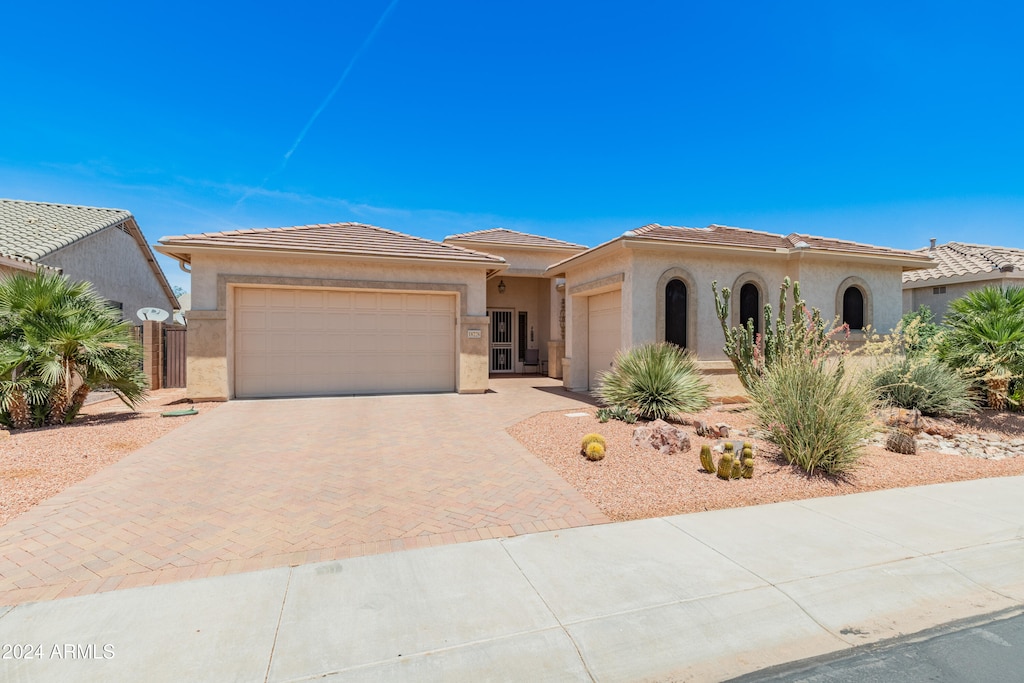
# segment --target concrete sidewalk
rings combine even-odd
[[[0,608],[1,656],[0,673],[4,681],[297,681],[306,680],[549,681],[720,680],[774,665],[891,638],[971,616],[1024,606],[1024,476],[910,488],[564,530],[261,571]]]

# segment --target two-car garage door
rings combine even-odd
[[[235,289],[234,342],[235,396],[240,397],[296,396],[455,391],[455,295],[446,294],[314,289],[250,288]]]

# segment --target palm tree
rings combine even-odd
[[[0,418],[17,428],[69,422],[76,416],[92,388],[102,386],[111,390],[131,408],[147,394],[146,380],[141,370],[141,350],[133,338],[130,324],[85,282],[72,282],[62,275],[41,270],[34,276],[18,274],[0,281]]]
[[[1005,409],[1010,381],[1024,377],[1024,287],[1012,286],[1008,287],[989,287],[973,291],[950,303],[945,322],[947,328],[938,347],[939,357],[948,364],[963,371],[983,383],[988,395],[989,406],[994,409]]]

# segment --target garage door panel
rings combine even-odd
[[[266,300],[265,305],[269,307],[295,308],[295,298],[297,290],[277,289],[266,289],[265,294]]]
[[[246,288],[241,288],[236,290],[235,299],[237,304],[243,306],[250,306],[261,307],[266,305],[266,300],[267,290]]]
[[[379,308],[384,311],[404,311],[411,297],[405,294],[399,293],[395,294],[389,293],[379,294]]]
[[[423,391],[452,391],[455,384],[454,296],[428,293],[379,292],[306,289],[291,290],[241,288],[235,292],[235,393],[240,397]]]
[[[404,328],[404,316],[399,313],[383,313],[378,315],[377,320],[377,327],[378,331],[384,334],[401,334]]]
[[[588,333],[589,389],[596,389],[599,374],[610,369],[616,352],[621,344],[621,289],[612,292],[596,295],[589,298],[589,316]]]
[[[350,292],[329,291],[323,294],[324,309],[332,311],[348,311],[352,309],[353,305],[353,298]]]

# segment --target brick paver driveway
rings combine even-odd
[[[582,404],[541,377],[492,380],[493,394],[357,397],[232,402],[199,418],[0,527],[0,605],[454,542],[490,538],[608,521],[600,511],[508,435],[503,428],[540,411],[579,408]]]

